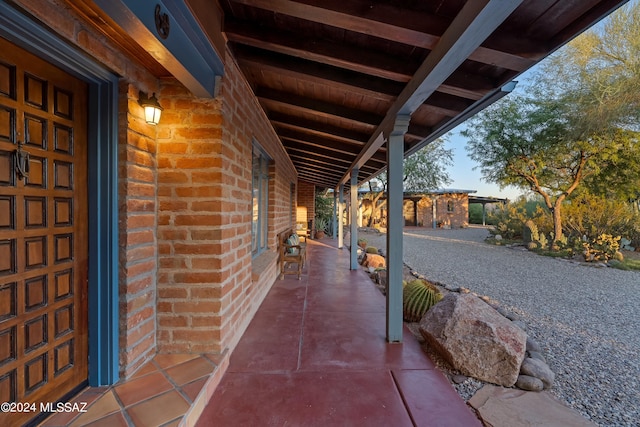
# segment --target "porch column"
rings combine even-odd
[[[485,226],[486,224],[486,203],[482,203],[482,225]]]
[[[344,224],[343,220],[345,203],[344,202],[344,186],[342,183],[339,187],[338,224],[338,248],[342,249],[344,245]]]
[[[350,201],[351,205],[350,226],[350,238],[351,258],[350,269],[354,270],[358,269],[357,252],[358,245],[357,244],[358,232],[357,228],[358,208],[358,196],[357,181],[359,169],[355,168],[351,171]]]
[[[387,214],[387,278],[386,301],[386,333],[388,342],[401,342],[403,333],[403,320],[402,316],[403,294],[402,280],[403,272],[403,172],[404,146],[404,136],[407,131],[410,120],[410,115],[398,115],[388,139],[387,148],[388,183]]]
[[[337,225],[337,208],[338,210],[337,201],[337,196],[338,196],[336,191],[334,191],[333,194],[333,201],[332,222],[332,238],[335,239],[337,238],[337,232],[338,234]]]

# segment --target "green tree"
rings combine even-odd
[[[593,134],[608,135],[611,138],[619,138],[620,145],[618,154],[604,160],[600,165],[600,171],[585,179],[585,185],[591,192],[608,198],[612,197],[625,201],[638,201],[640,197],[640,144],[634,131],[639,131],[640,115],[640,2],[634,2],[622,8],[610,16],[603,25],[598,26],[577,38],[543,64],[536,77],[536,84],[532,86],[533,96],[537,99],[552,99],[563,103],[566,117],[572,124],[572,139],[584,139]]]
[[[503,186],[512,185],[530,190],[540,195],[553,217],[554,229],[554,242],[562,239],[562,204],[578,187],[584,180],[599,173],[602,165],[619,155],[621,146],[628,133],[618,129],[614,131],[593,129],[590,134],[583,133],[576,135],[562,103],[545,100],[541,102],[529,98],[515,96],[504,100],[498,105],[493,106],[471,120],[467,129],[461,133],[468,138],[467,148],[472,159],[478,162],[485,179]]]
[[[447,171],[447,167],[452,165],[453,159],[453,155],[452,150],[444,147],[447,141],[445,138],[439,138],[410,156],[404,159],[404,191],[408,191],[425,192],[434,190],[450,183],[451,179]],[[365,195],[365,199],[371,200],[372,210],[369,220],[368,226],[372,226],[373,219],[377,217],[380,211],[386,203],[385,199],[387,184],[387,174],[384,172],[377,176],[380,185],[375,187],[370,183],[367,184],[370,191]]]
[[[638,142],[638,120],[640,116],[640,5],[636,3],[618,11],[604,24],[577,38],[542,65],[531,86],[527,97],[511,97],[486,110],[472,120],[463,135],[469,138],[468,149],[471,157],[479,163],[485,179],[505,186],[509,184],[529,189],[540,195],[553,216],[554,228],[554,243],[562,238],[562,203],[581,186],[588,187],[592,192],[630,199],[637,198],[640,187],[640,146]]]

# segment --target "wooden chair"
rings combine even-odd
[[[306,257],[306,245],[300,241],[299,235],[290,229],[283,232],[278,235],[279,249],[279,259],[281,266],[280,279],[283,279],[285,274],[297,274],[299,280],[300,280]],[[293,270],[286,268],[292,264],[297,264],[297,270]]]

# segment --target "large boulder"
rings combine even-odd
[[[508,387],[512,386],[516,383],[525,354],[527,335],[523,330],[514,325],[482,300],[470,294],[449,293],[444,299],[430,309],[421,320],[419,329],[424,338],[456,369],[469,376],[492,383]]]

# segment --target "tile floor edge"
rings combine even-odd
[[[178,426],[179,427],[191,427],[195,426],[206,406],[212,397],[216,389],[220,383],[229,366],[230,351],[225,351],[224,356],[214,371],[207,380],[196,398],[182,418]]]

